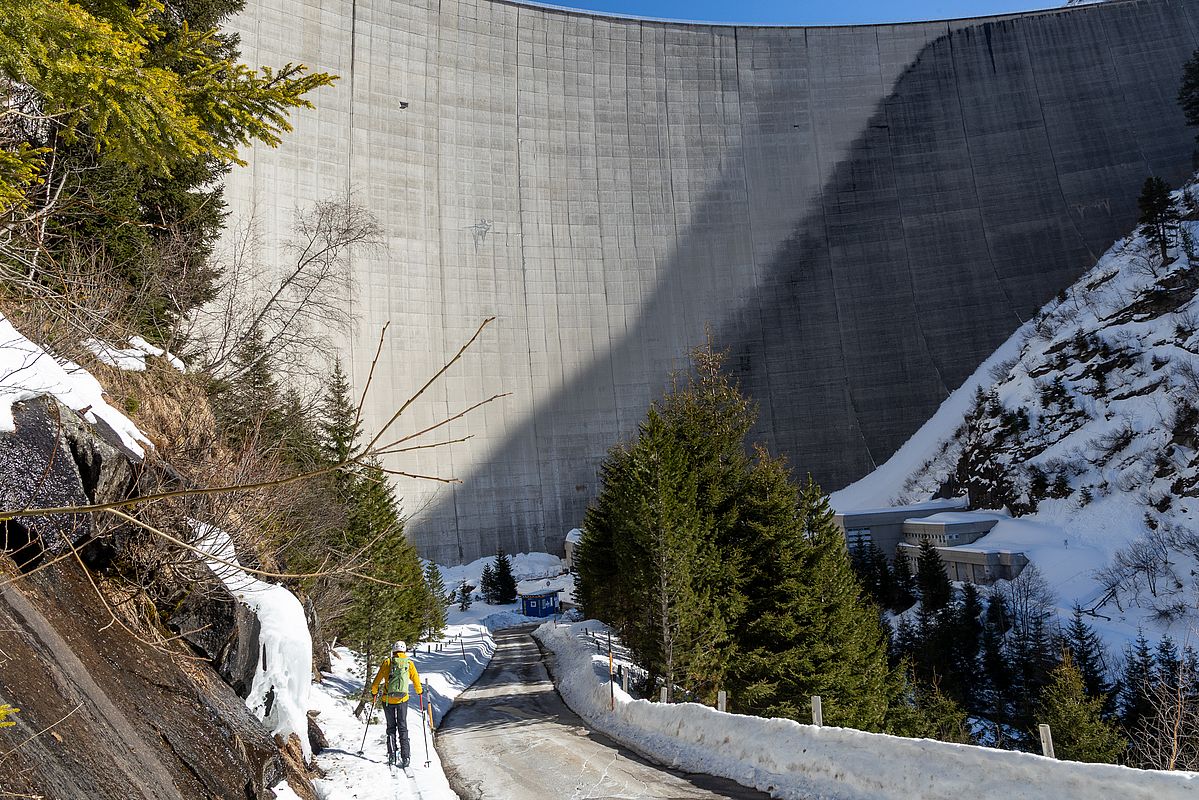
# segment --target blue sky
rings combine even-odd
[[[551,2],[545,4],[647,17],[760,24],[820,25],[827,24],[853,24],[940,19],[1007,13],[1063,5],[1055,0],[904,0],[767,0],[577,0],[569,2]]]

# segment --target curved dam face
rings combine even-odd
[[[607,449],[629,435],[708,328],[761,412],[756,437],[833,491],[886,459],[1003,340],[1136,223],[1138,189],[1149,174],[1177,183],[1191,170],[1193,139],[1175,102],[1182,66],[1199,44],[1199,0],[1132,0],[1006,17],[914,24],[822,28],[738,27],[621,19],[485,0],[250,0],[236,28],[248,63],[301,62],[342,75],[335,88],[321,90],[280,149],[249,152],[250,167],[232,173],[227,193],[234,228],[252,220],[260,259],[282,264],[292,209],[351,190],[384,224],[386,247],[353,255],[355,325],[343,344],[357,386],[364,385],[381,325],[391,323],[366,407],[366,428],[373,431],[460,347],[484,317],[497,316],[476,346],[404,414],[400,432],[417,431],[495,393],[511,393],[417,441],[472,438],[456,445],[397,454],[389,466],[412,474],[460,477],[462,485],[400,479],[411,534],[423,555],[447,564],[505,550],[557,550],[599,488],[597,469]]]

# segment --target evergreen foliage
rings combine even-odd
[[[929,539],[921,540],[917,567],[916,582],[920,595],[923,611],[930,614],[940,611],[948,606],[953,596],[953,590],[945,571],[945,566],[938,552]]]
[[[441,636],[447,624],[446,608],[447,602],[447,591],[440,570],[434,562],[427,562],[424,571],[424,578],[426,590],[426,607],[423,625],[422,638],[426,641],[433,641]]]
[[[1113,689],[1106,678],[1106,667],[1102,643],[1097,635],[1084,621],[1081,607],[1075,603],[1070,624],[1062,637],[1061,648],[1069,652],[1071,667],[1080,674],[1087,697],[1103,699],[1105,705],[1105,712],[1109,710],[1106,705]]]
[[[1153,709],[1149,694],[1155,670],[1153,652],[1143,631],[1138,631],[1138,638],[1125,650],[1125,666],[1122,678],[1119,702],[1120,717],[1125,729],[1129,731],[1136,730],[1144,719],[1152,715]]]
[[[1104,719],[1102,713],[1104,697],[1089,695],[1082,674],[1074,664],[1070,652],[1066,651],[1060,664],[1052,671],[1036,713],[1037,722],[1050,725],[1053,736],[1055,753],[1058,758],[1075,761],[1102,763],[1114,763],[1127,746],[1117,727]]]
[[[1187,124],[1192,127],[1199,127],[1199,50],[1196,51],[1184,66],[1181,83],[1177,100],[1182,109]]]
[[[1161,262],[1164,266],[1168,259],[1168,249],[1170,233],[1178,221],[1178,215],[1173,205],[1169,185],[1160,177],[1150,176],[1144,183],[1138,201],[1143,235],[1153,240],[1159,248]]]
[[[588,615],[611,623],[650,675],[696,699],[710,700],[717,688],[730,688],[735,705],[743,711],[807,719],[807,696],[820,693],[825,699],[825,718],[828,723],[881,730],[893,690],[886,659],[886,641],[874,610],[862,599],[841,534],[818,487],[810,481],[801,491],[790,482],[786,466],[760,449],[749,456],[744,441],[754,421],[754,409],[721,372],[721,356],[708,346],[693,352],[693,374],[676,377],[671,392],[650,408],[634,441],[612,449],[602,468],[603,489],[584,519],[584,536],[575,554],[579,577],[576,592]]]
[[[495,603],[505,605],[513,603],[517,600],[517,583],[512,572],[511,559],[502,549],[497,552],[494,562],[493,572],[494,576]]]
[[[472,592],[471,588],[464,579],[458,586],[456,594],[458,605],[460,611],[467,611],[470,607],[473,601]]]
[[[497,604],[499,595],[498,589],[496,583],[496,576],[493,564],[486,564],[483,569],[481,575],[479,589],[481,596],[485,603],[490,604]]]
[[[428,590],[418,556],[405,535],[394,493],[386,475],[378,464],[372,463],[365,470],[355,492],[355,502],[350,515],[349,545],[352,550],[370,552],[370,559],[360,572],[363,578],[352,583],[350,608],[341,622],[340,630],[341,638],[362,643],[363,652],[376,657],[386,656],[391,642],[397,639],[419,641],[429,606]]]
[[[305,95],[333,79],[295,64],[254,70],[240,64],[235,38],[218,29],[241,6],[237,0],[151,0],[135,3],[59,0],[32,0],[10,6],[0,18],[0,74],[6,81],[9,112],[0,122],[0,214],[41,214],[45,220],[28,242],[17,243],[23,233],[18,225],[6,257],[37,246],[48,261],[65,261],[80,253],[115,266],[136,306],[127,310],[153,341],[185,311],[210,299],[211,284],[218,272],[206,263],[224,220],[219,180],[242,148],[256,141],[275,146],[290,127],[286,116],[291,109],[311,106]]]

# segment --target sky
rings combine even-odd
[[[1063,5],[1065,0],[880,0],[741,0],[559,0],[538,4],[555,5],[625,15],[656,18],[759,24],[825,25],[882,23],[966,17],[1008,13]]]

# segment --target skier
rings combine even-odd
[[[393,646],[393,655],[382,663],[371,685],[372,701],[377,700],[380,687],[386,687],[383,694],[389,767],[396,762],[396,736],[398,728],[400,751],[400,766],[405,770],[410,764],[410,745],[406,716],[410,685],[415,688],[416,693],[423,694],[422,684],[414,664],[406,654],[406,644],[402,641],[396,641]]]

